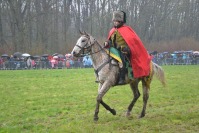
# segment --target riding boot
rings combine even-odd
[[[121,68],[120,70],[119,77],[118,85],[123,85],[127,83],[125,83],[125,79],[126,69],[125,68]]]

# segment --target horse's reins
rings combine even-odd
[[[76,44],[75,46],[79,47],[82,51],[83,49],[83,54],[80,55],[80,57],[82,57],[86,55],[91,55],[101,52],[99,51],[104,51],[104,47],[103,47],[100,45],[99,44],[94,37],[94,42],[92,43],[90,39],[90,37],[86,36],[89,40],[85,46],[83,47],[80,46]],[[109,57],[109,60],[108,60],[100,65],[97,69],[94,69],[95,72],[98,78],[98,75],[99,77],[98,73],[105,65],[109,63],[110,64],[110,63],[112,59],[112,58]],[[97,51],[92,53],[91,49],[92,47],[95,43],[96,42],[100,48],[101,49]],[[85,49],[86,50],[89,52],[86,54],[84,54]],[[90,41],[90,46],[89,44]],[[110,69],[110,65],[109,66]]]

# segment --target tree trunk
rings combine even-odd
[[[2,47],[6,45],[7,45],[7,44],[4,38],[3,32],[2,19],[1,18],[2,14],[1,9],[0,7],[0,47]],[[2,3],[0,0],[0,5]]]

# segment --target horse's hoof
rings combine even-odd
[[[94,117],[94,121],[96,121],[97,122],[99,118],[98,117]]]
[[[113,109],[112,108],[111,113],[114,115],[116,115],[116,111]]]
[[[131,115],[131,113],[130,112],[126,112],[126,117],[130,117]]]
[[[146,115],[140,115],[138,118],[140,119],[144,117]]]

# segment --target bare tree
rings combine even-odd
[[[122,10],[126,12],[127,16],[127,24],[133,27],[133,28],[141,38],[146,43],[180,39],[181,38],[193,38],[199,41],[199,28],[198,24],[199,18],[199,0],[107,0],[52,0],[0,0],[0,46],[2,47],[6,46],[7,49],[11,48],[14,51],[28,52],[28,51],[44,53],[63,52],[69,52],[73,46],[78,35],[77,31],[80,29],[87,31],[99,39],[105,39],[112,25],[111,19],[112,17],[112,12],[116,10]]]
[[[2,8],[1,5],[2,7],[2,0],[0,0],[0,8],[1,6],[0,11],[0,47],[2,47],[6,45],[7,45],[7,43],[5,39],[4,38],[3,30],[2,19],[2,10],[1,12]],[[3,49],[3,51],[4,51],[4,50]]]
[[[16,46],[15,50],[17,51],[19,50],[24,51],[25,49],[25,34],[24,30],[25,26],[24,21],[24,15],[26,11],[27,6],[26,2],[25,4],[22,0],[15,1],[9,0],[8,1],[10,8],[10,13],[12,20],[11,20],[12,25],[14,25],[12,32],[13,37],[15,38],[13,43],[14,43],[15,47]]]

